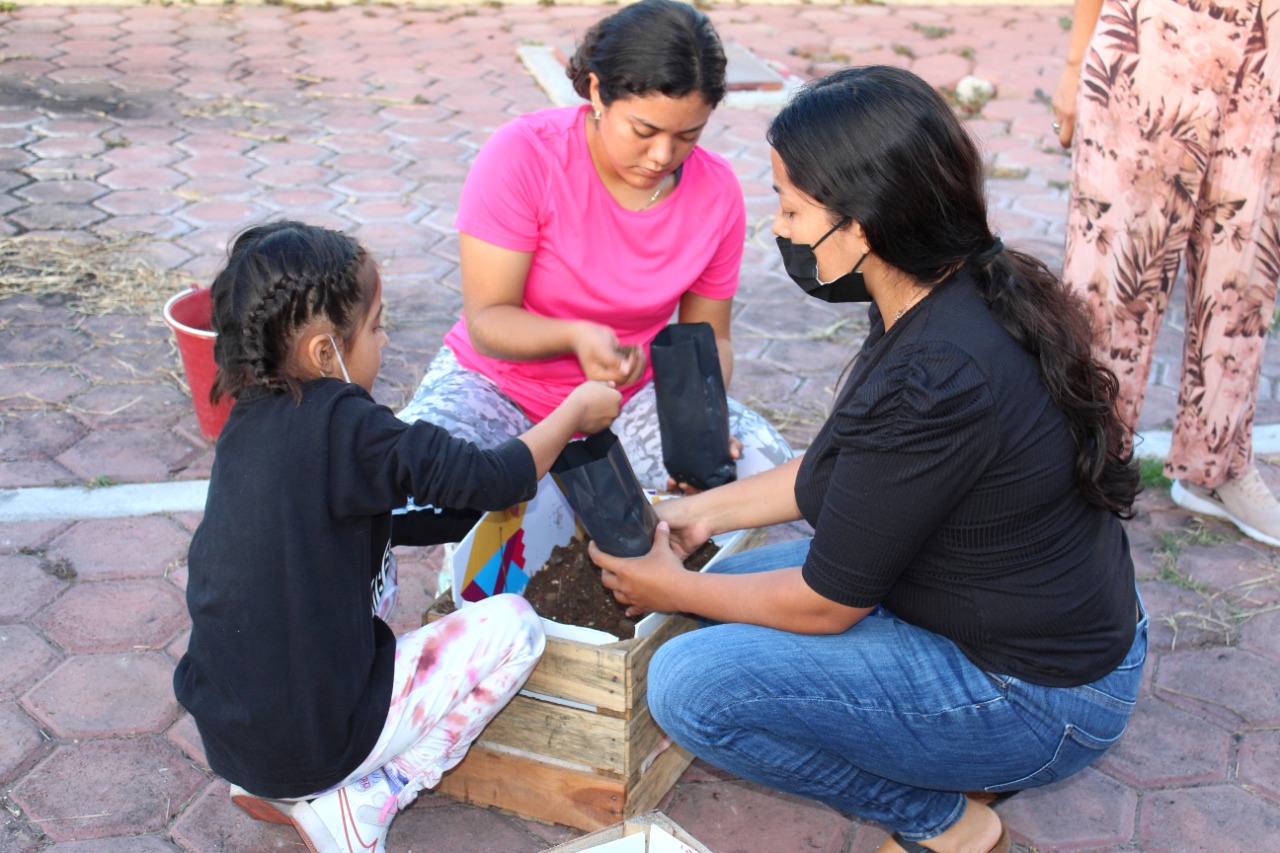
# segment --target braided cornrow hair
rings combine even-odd
[[[355,239],[337,231],[288,220],[252,227],[238,235],[230,249],[227,262],[215,278],[212,287],[217,374],[210,395],[215,402],[225,396],[237,397],[250,386],[300,396],[300,381],[288,371],[290,352],[299,331],[314,318],[324,317],[333,325],[345,344],[369,308],[373,292],[363,293],[357,273],[367,254]]]

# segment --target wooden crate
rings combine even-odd
[[[685,617],[669,616],[647,637],[597,645],[548,635],[544,654],[522,691],[487,727],[461,764],[445,774],[436,790],[469,803],[500,808],[522,816],[593,831],[652,811],[692,761],[690,753],[668,740],[652,718],[646,699],[647,670],[654,653],[666,640],[693,629],[696,623]],[[733,550],[754,547],[765,539],[762,529],[746,533]],[[427,622],[436,620],[452,609],[452,603],[438,603],[426,615]]]

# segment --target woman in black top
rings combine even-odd
[[[948,105],[918,77],[899,68],[850,68],[808,85],[768,129],[780,207],[773,226],[788,273],[812,296],[834,302],[870,301],[871,331],[839,393],[835,410],[802,459],[700,495],[661,503],[656,547],[645,557],[626,561],[593,552],[608,585],[634,611],[690,612],[717,624],[675,639],[657,652],[648,675],[651,712],[673,738],[704,759],[739,775],[883,823],[895,833],[881,850],[1007,851],[1009,834],[986,802],[996,793],[1043,785],[1081,770],[1121,735],[1135,701],[1147,643],[1122,519],[1130,515],[1138,478],[1114,409],[1116,380],[1092,355],[1089,321],[1081,303],[1038,260],[1004,247],[987,225],[982,157]],[[801,519],[812,524],[815,536],[734,555],[714,575],[683,572],[677,556],[722,531]]]

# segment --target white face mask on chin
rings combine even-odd
[[[352,382],[350,378],[339,349],[332,335],[326,335],[330,341],[342,372],[345,381],[349,383]]]

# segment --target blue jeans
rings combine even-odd
[[[1147,647],[1147,617],[1142,612],[1132,649],[1115,671],[1090,684],[1073,688],[1044,687],[977,668],[951,641],[878,609],[839,635],[804,635],[744,624],[713,624],[675,638],[658,650],[650,665],[648,695],[653,717],[674,740],[704,760],[748,780],[828,804],[837,810],[879,822],[911,841],[935,837],[957,821],[965,808],[964,790],[1005,791],[1045,785],[1076,773],[1100,756],[1123,732],[1135,702]],[[737,554],[717,565],[716,571],[742,574],[804,564],[810,541],[797,539]]]

